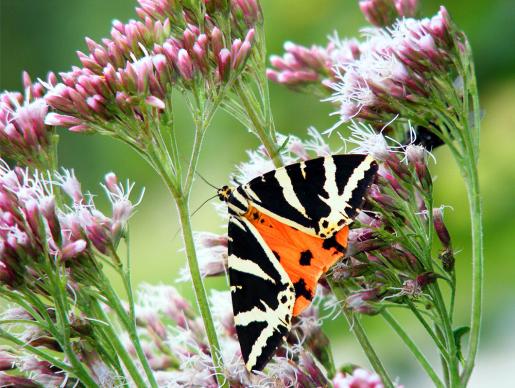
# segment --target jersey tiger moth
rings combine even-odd
[[[348,227],[362,207],[365,195],[378,169],[377,163],[368,155],[349,154],[322,157],[289,165],[269,172],[235,188],[225,186],[218,191],[219,198],[227,203],[230,215],[228,229],[228,269],[236,330],[246,368],[250,371],[262,370],[290,331],[292,317],[299,315],[312,302],[319,278],[337,261],[345,255],[347,245]]]

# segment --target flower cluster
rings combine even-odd
[[[416,14],[418,6],[418,0],[359,0],[359,6],[362,12],[370,23],[376,26],[381,27],[389,26],[394,23],[394,21],[400,17],[414,17]]]
[[[41,386],[50,387],[60,386],[67,383],[78,383],[77,379],[68,377],[63,371],[46,361],[41,361],[31,356],[20,356],[6,352],[0,352],[0,359],[2,363],[0,369],[0,385],[6,387],[37,387]],[[7,373],[7,371],[16,373]]]
[[[161,285],[157,286],[141,285],[136,306],[136,317],[144,349],[160,386],[182,386],[190,384],[197,386],[210,387],[217,387],[214,370],[202,323],[190,305],[173,287]],[[224,360],[224,379],[233,387],[256,386],[265,387],[282,386],[323,386],[329,382],[315,360],[312,346],[304,349],[296,343],[285,349],[269,363],[267,372],[254,375],[248,374],[243,363],[236,335],[229,292],[212,291],[210,298],[217,330],[222,347],[222,356]],[[311,342],[319,347],[324,347],[312,336],[319,335],[319,326],[313,327],[312,321],[318,321],[317,310],[313,307],[299,319],[295,329],[298,336],[304,332],[303,343],[307,344]]]
[[[243,38],[249,29],[262,23],[262,14],[258,0],[204,0],[205,5],[206,15],[201,15],[201,11],[196,3],[191,1],[159,0],[138,0],[139,6],[136,10],[137,14],[143,19],[147,17],[157,20],[171,20],[174,28],[183,28],[187,23],[194,24],[198,24],[205,22],[208,26],[219,25],[225,30],[231,30],[230,36],[234,39]],[[229,25],[226,24],[229,19]]]
[[[462,34],[454,26],[445,8],[441,7],[438,13],[431,18],[419,19],[410,18],[416,13],[417,1],[368,0],[360,2],[360,6],[369,21],[382,28],[363,28],[364,41],[344,40],[332,36],[326,48],[315,46],[308,48],[289,43],[284,44],[286,53],[283,57],[272,56],[270,61],[274,69],[268,69],[268,78],[295,90],[326,96],[333,92],[327,99],[338,107],[334,114],[340,116],[339,124],[355,119],[364,120],[380,128],[399,116],[398,122],[411,122],[416,128],[418,142],[431,148],[443,143],[442,138],[452,140],[455,136],[446,134],[449,130],[447,123],[438,121],[442,116],[450,115],[448,110],[463,99],[463,83],[460,76],[464,71],[464,59],[467,45]],[[442,101],[441,107],[434,105],[434,101]],[[394,20],[401,15],[407,18]]]
[[[14,289],[23,286],[38,287],[39,279],[44,273],[47,260],[51,259],[60,262],[82,262],[94,254],[94,249],[102,253],[106,253],[115,249],[134,207],[128,199],[131,185],[126,192],[120,185],[114,183],[117,178],[112,174],[108,174],[106,188],[114,210],[111,217],[106,216],[96,208],[93,201],[82,193],[79,182],[72,171],[63,170],[63,174],[57,174],[55,178],[19,168],[11,169],[3,162],[0,172],[0,278],[2,283]],[[56,205],[60,198],[56,193],[61,189],[72,200],[72,206]],[[74,266],[70,264],[72,268],[77,268],[77,273],[82,272],[80,265]]]
[[[334,388],[383,388],[384,386],[380,379],[377,375],[366,370],[360,368],[356,368],[350,373],[345,373],[339,372],[333,380],[333,384]]]
[[[141,22],[132,20],[125,24],[114,21],[110,39],[103,39],[101,44],[86,38],[89,54],[78,53],[83,67],[75,67],[69,72],[60,74],[62,82],[51,88],[46,96],[47,103],[59,113],[49,113],[46,120],[49,125],[64,126],[75,132],[90,131],[106,131],[111,134],[126,139],[128,134],[133,145],[140,145],[142,123],[170,111],[172,89],[192,91],[196,96],[201,95],[203,99],[216,96],[220,88],[239,74],[250,54],[255,32],[253,28],[248,27],[242,37],[231,38],[208,18],[200,24],[195,22],[185,5],[179,2],[140,1],[138,12],[142,18]]]
[[[23,78],[24,94],[17,92],[4,92],[0,94],[0,154],[4,157],[35,168],[45,168],[51,152],[53,128],[44,123],[48,111],[48,107],[43,98],[45,89],[40,82],[32,83],[29,74],[24,71]],[[56,79],[54,73],[49,73],[47,84],[56,84]]]
[[[326,47],[316,46],[306,47],[290,42],[284,44],[285,53],[282,57],[275,55],[271,56],[270,62],[274,69],[267,69],[267,77],[272,81],[284,85],[293,90],[302,91],[307,93],[312,92],[322,97],[327,97],[332,91],[331,85],[336,82],[338,74],[335,67],[335,63],[348,63],[357,60],[360,56],[360,47],[358,41],[354,39],[346,40],[342,40],[335,34],[330,40]]]
[[[430,19],[407,19],[399,20],[389,29],[365,29],[368,38],[361,46],[361,55],[358,60],[346,63],[334,63],[339,74],[338,81],[332,85],[335,92],[329,100],[337,104],[342,123],[356,117],[385,125],[398,113],[402,117],[423,123],[432,119],[427,117],[430,104],[434,96],[454,95],[454,78],[458,76],[455,66],[458,57],[455,37],[447,11],[442,7],[436,16]],[[423,119],[417,118],[422,113]]]
[[[445,256],[448,263],[453,256],[450,246],[450,238],[440,213],[441,209],[432,210],[432,181],[428,166],[428,151],[421,146],[411,144],[396,150],[388,144],[392,142],[363,124],[352,127],[354,136],[349,140],[360,144],[356,151],[371,153],[380,164],[376,181],[371,188],[365,204],[365,211],[361,212],[349,236],[349,247],[346,259],[335,266],[332,273],[333,279],[345,287],[350,294],[346,301],[348,309],[365,314],[375,314],[391,302],[404,303],[406,298],[416,303],[423,301],[430,303],[430,298],[426,293],[427,286],[433,283],[439,278],[450,280],[448,275],[452,270],[452,266],[443,262]],[[430,249],[432,236],[435,231],[442,244],[441,263],[435,263]]]

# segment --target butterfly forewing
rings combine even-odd
[[[229,236],[228,257],[229,274],[236,329],[244,361],[249,371],[257,371],[263,369],[290,330],[295,294],[293,285],[284,269],[251,223],[245,218],[234,215],[230,216],[228,232]]]
[[[252,180],[247,184],[240,186],[237,190],[249,199],[254,207],[260,211],[286,224],[296,228],[308,234],[322,238],[329,238],[339,230],[350,223],[361,206],[366,192],[377,170],[377,163],[368,155],[337,155],[328,157],[323,157],[290,165],[267,173]]]

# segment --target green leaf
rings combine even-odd
[[[470,332],[470,327],[468,326],[462,326],[453,330],[453,333],[454,339],[457,349],[456,355],[461,362],[464,362],[464,359],[462,355],[461,348],[461,340],[463,336]]]
[[[288,135],[283,142],[278,148],[277,150],[277,154],[280,154],[286,147],[290,139],[290,136]]]

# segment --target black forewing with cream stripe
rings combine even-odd
[[[231,214],[228,230],[229,239],[228,252],[229,256],[228,262],[232,301],[237,333],[243,358],[248,371],[258,371],[263,369],[290,330],[293,308],[295,300],[295,292],[292,284],[287,274],[273,253],[268,247],[254,227],[247,219]]]
[[[266,214],[284,223],[311,235],[326,238],[330,237],[344,226],[350,224],[362,205],[366,191],[372,182],[377,169],[377,164],[370,156],[354,154],[323,157],[294,164],[274,170],[252,180],[248,183],[237,188],[240,194],[248,198],[254,207]]]

